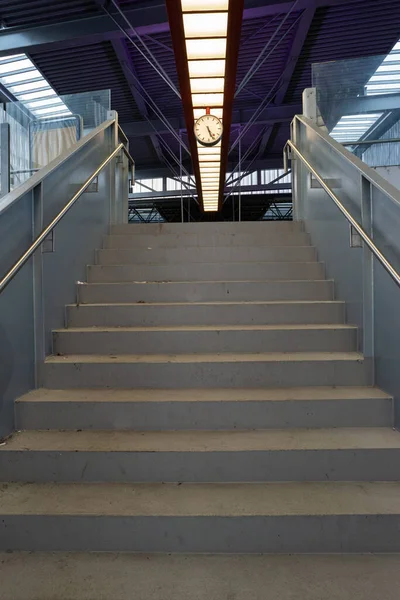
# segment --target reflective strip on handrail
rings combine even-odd
[[[372,240],[364,230],[350,214],[330,187],[325,182],[300,151],[289,139],[284,147],[285,162],[287,165],[287,149],[289,146],[301,160],[326,192],[331,198],[348,221],[358,233],[373,254],[382,265],[398,286],[400,287],[400,276],[399,274],[388,261],[376,246]]]
[[[121,150],[130,157],[123,143],[120,143],[117,147],[86,181],[81,187],[47,227],[42,232],[35,240],[27,251],[20,258],[0,282],[0,293],[2,292],[27,261],[39,247],[54,228],[61,220],[85,191],[90,184]]]

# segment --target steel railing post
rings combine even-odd
[[[363,353],[365,357],[374,359],[374,258],[373,254],[367,246],[363,244],[362,278],[363,292]],[[360,188],[361,186],[361,224],[363,229],[370,238],[373,239],[372,200],[372,185],[366,178],[361,175]]]
[[[10,192],[10,127],[9,123],[0,123],[0,171],[1,175],[0,184],[0,197],[5,195]]]

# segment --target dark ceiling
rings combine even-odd
[[[60,95],[111,88],[111,107],[118,112],[120,123],[130,138],[131,150],[137,163],[137,171],[147,176],[165,169],[165,142],[178,154],[178,143],[158,118],[154,108],[145,102],[138,81],[156,105],[168,119],[176,131],[184,128],[181,100],[125,37],[112,19],[105,13],[100,0],[0,0],[0,55],[25,51]],[[251,147],[250,159],[256,158],[266,168],[277,165],[281,160],[282,148],[289,135],[289,123],[294,114],[301,111],[301,96],[304,88],[311,86],[311,67],[312,63],[388,53],[400,36],[400,0],[300,0],[296,2],[273,0],[246,0],[237,77],[238,86],[269,40],[269,57],[235,100],[233,117],[232,142],[237,135],[238,127],[245,125],[264,99],[269,98],[268,106],[242,140],[242,155]],[[119,0],[119,6],[173,82],[178,85],[174,58],[164,2],[160,0]],[[119,22],[124,22],[112,6],[105,4]],[[237,161],[238,147],[229,156],[233,165]],[[273,36],[279,26],[279,34]]]

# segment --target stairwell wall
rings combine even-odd
[[[121,211],[115,210],[115,189],[120,189],[122,176],[125,181],[127,190],[128,169],[125,161],[117,165],[113,161],[100,173],[95,191],[86,191],[54,229],[54,238],[45,243],[24,266],[0,295],[0,440],[14,430],[14,400],[22,394],[41,385],[41,368],[45,356],[52,351],[52,330],[65,325],[65,304],[75,300],[75,281],[86,280],[86,265],[93,262],[95,248],[101,246],[103,235],[109,231],[110,222],[122,222],[123,216]],[[59,158],[34,176],[29,181],[39,181],[35,188],[28,182],[24,184],[28,189],[24,193],[24,185],[10,194],[15,200],[0,212],[0,279],[4,276],[29,247],[34,239],[51,221],[91,175],[117,146],[116,123],[106,128],[101,126],[89,135],[74,152],[69,151],[68,156]],[[115,169],[120,169],[121,173],[116,178]],[[117,213],[119,220],[115,221]]]

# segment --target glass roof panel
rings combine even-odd
[[[9,75],[1,78],[2,83],[7,86],[7,85],[35,79],[36,80],[43,79],[41,75],[37,69],[32,69],[31,71],[25,72]]]
[[[66,105],[35,66],[26,54],[20,54],[5,56],[0,58],[0,82],[23,104],[28,108],[35,117],[40,118],[44,118],[50,116],[67,116],[72,114]]]
[[[395,93],[400,90],[400,41],[395,44],[391,51],[384,59],[365,85],[364,91],[365,95],[371,95]],[[384,113],[369,113],[371,114],[347,115],[342,117],[333,129],[330,134],[333,138],[340,142],[347,141],[355,141],[360,140],[366,134],[382,115]]]
[[[32,62],[28,59],[23,59],[25,60],[21,60],[10,62],[0,64],[0,74],[5,73],[17,72],[24,69],[29,68],[34,68],[34,66]]]

